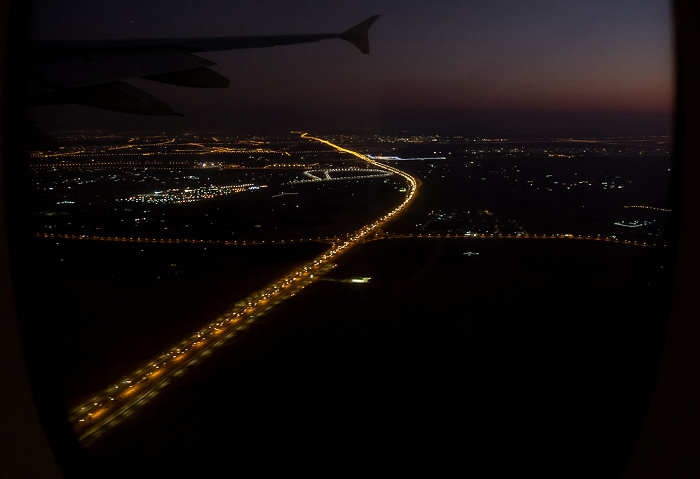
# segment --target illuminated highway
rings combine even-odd
[[[341,238],[314,238],[280,241],[238,241],[112,237],[85,235],[37,234],[41,237],[86,240],[118,241],[160,243],[214,244],[231,245],[278,244],[307,241],[328,242],[332,245],[322,254],[238,302],[232,310],[206,325],[139,368],[78,405],[69,412],[69,419],[79,440],[84,444],[89,443],[148,403],[151,399],[176,378],[182,375],[273,308],[323,276],[335,266],[335,261],[344,253],[363,241],[399,238],[493,238],[560,240],[581,240],[600,241],[639,246],[663,246],[649,243],[624,240],[613,237],[587,236],[564,234],[537,235],[533,234],[518,234],[510,235],[488,234],[451,235],[445,234],[395,234],[383,232],[382,227],[406,209],[415,200],[420,182],[410,175],[392,166],[386,165],[359,153],[343,148],[328,141],[302,134],[303,138],[328,145],[340,152],[349,154],[388,174],[401,175],[407,182],[408,186],[401,202],[376,220]]]
[[[272,240],[244,241],[217,240],[178,238],[117,237],[77,234],[36,233],[35,236],[45,238],[54,238],[78,240],[169,244],[203,244],[237,246],[272,245],[311,242],[334,244],[342,240],[338,237],[328,237],[306,238]],[[622,239],[612,236],[601,236],[562,234],[481,234],[474,233],[466,234],[407,234],[375,231],[372,235],[364,237],[364,241],[372,241],[386,239],[413,238],[423,238],[436,239],[441,238],[468,239],[472,238],[487,239],[497,239],[501,238],[512,239],[583,240],[608,242],[627,245],[665,248],[665,245],[656,243]]]
[[[117,424],[130,415],[138,408],[148,403],[157,393],[174,379],[183,374],[227,341],[235,336],[279,303],[291,297],[336,265],[329,263],[323,263],[316,259],[238,302],[235,308],[216,320],[203,327],[168,350],[81,404],[69,412],[69,419],[78,438],[84,445],[98,437],[107,429]]]
[[[128,237],[102,236],[83,234],[38,233],[34,236],[45,238],[55,238],[77,240],[108,241],[113,242],[149,243],[170,244],[190,244],[231,245],[242,246],[259,245],[282,244],[308,242],[333,243],[340,241],[340,237],[325,237],[269,240],[219,240],[203,239],[181,238]]]
[[[402,238],[421,238],[438,239],[447,238],[464,239],[468,238],[491,239],[516,239],[531,240],[535,239],[546,240],[581,240],[606,242],[636,246],[665,248],[665,245],[648,242],[620,239],[616,237],[583,235],[561,234],[475,234],[407,234],[379,232],[373,237],[367,240],[395,239]]]
[[[665,208],[654,207],[643,205],[628,205],[622,207],[627,208],[632,208],[645,209],[659,211],[666,212],[670,212],[673,210]]]
[[[175,378],[183,374],[216,349],[278,304],[289,298],[333,268],[338,257],[369,236],[408,207],[415,198],[419,184],[415,178],[397,168],[381,164],[361,154],[342,148],[327,141],[302,134],[302,137],[328,145],[339,151],[351,154],[376,167],[401,176],[407,180],[408,186],[403,201],[381,217],[334,243],[327,251],[281,278],[238,302],[236,307],[221,317],[203,327],[127,376],[122,378],[69,411],[69,418],[78,440],[86,445],[144,405]]]

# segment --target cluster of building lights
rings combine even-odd
[[[233,153],[265,153],[286,154],[285,151],[270,149],[266,149],[255,147],[226,147],[218,145],[208,145],[200,143],[182,143],[178,145],[175,144],[175,139],[154,143],[133,143],[125,145],[102,147],[97,147],[78,149],[72,149],[48,153],[42,152],[33,152],[29,155],[36,158],[65,157],[69,156],[76,157],[85,157],[117,155],[130,155],[135,156],[155,154],[211,154],[224,153],[228,154]],[[167,150],[159,149],[152,151],[143,151],[146,150],[151,150],[164,145],[171,147]]]
[[[157,204],[179,204],[193,202],[215,197],[261,188],[252,184],[243,184],[241,185],[218,186],[212,185],[196,188],[179,188],[138,195],[119,200],[120,201],[144,203]]]
[[[342,169],[309,170],[302,173],[310,179],[298,180],[293,180],[288,183],[289,184],[343,180],[366,179],[390,176],[394,173],[381,169],[342,168]],[[339,173],[355,173],[348,176],[331,176],[330,173]]]
[[[643,222],[635,220],[630,221],[626,221],[622,220],[624,221],[615,222],[614,224],[618,226],[626,227],[631,228],[636,228],[652,224],[652,222],[647,221],[643,221]]]

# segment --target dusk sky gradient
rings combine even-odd
[[[165,86],[143,80],[131,82],[171,104],[184,118],[146,118],[73,106],[35,108],[31,116],[48,129],[106,126],[166,129],[222,128],[249,125],[309,128],[363,128],[381,130],[401,128],[487,130],[526,134],[604,134],[605,125],[616,126],[610,133],[669,133],[674,97],[673,34],[670,2],[662,0],[515,1],[511,0],[365,1],[348,2],[260,0],[251,2],[181,0],[177,2],[35,0],[33,37],[40,39],[158,38],[339,32],[374,14],[382,15],[370,30],[370,55],[364,55],[341,39],[293,46],[201,54],[219,65],[214,68],[232,81],[229,89],[194,89]]]

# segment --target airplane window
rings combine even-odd
[[[15,270],[20,329],[31,382],[56,459],[66,476],[210,476],[222,469],[268,473],[291,470],[337,473],[348,470],[425,471],[487,470],[497,478],[532,469],[547,477],[621,477],[630,460],[651,400],[666,331],[675,239],[673,114],[675,97],[672,8],[670,2],[425,2],[357,2],[351,5],[306,1],[276,2],[82,3],[35,0],[31,20],[31,67],[26,79],[29,124],[17,181],[8,191],[22,195],[22,205],[14,203]]]

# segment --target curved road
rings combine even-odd
[[[376,167],[404,177],[408,183],[406,194],[402,202],[384,215],[335,243],[327,251],[238,303],[232,311],[205,326],[133,372],[69,411],[69,417],[78,440],[85,444],[89,443],[144,405],[175,378],[181,375],[272,308],[313,282],[336,265],[332,262],[406,209],[416,197],[419,181],[410,175],[392,166],[384,165],[363,155],[318,138],[311,137],[304,133],[302,137],[328,145],[341,152],[348,153]]]

